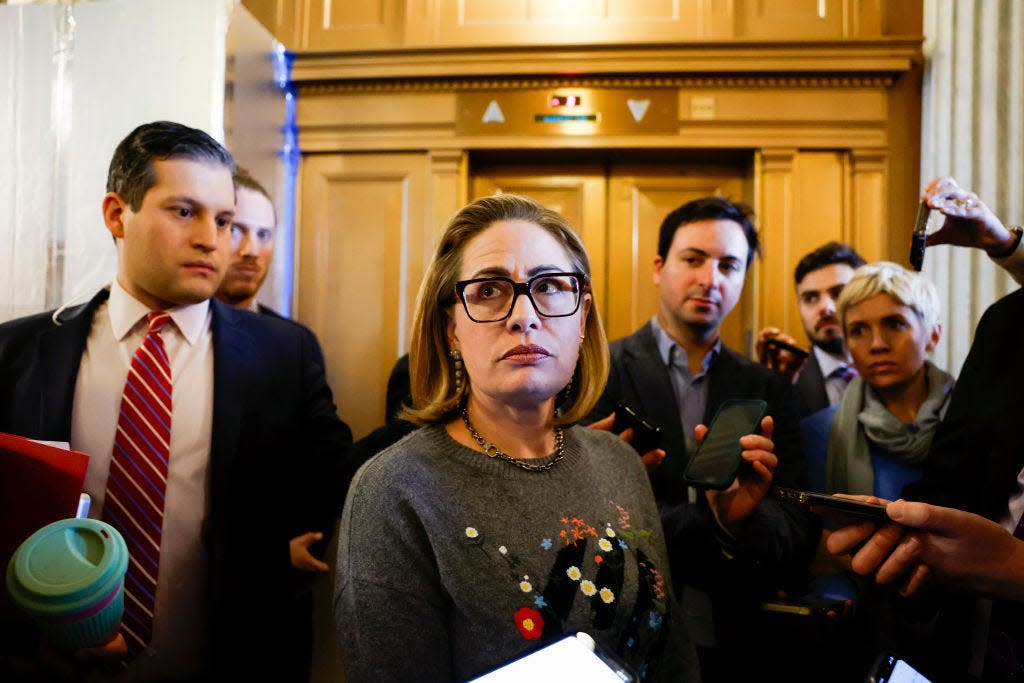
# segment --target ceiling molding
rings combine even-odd
[[[452,92],[472,90],[515,90],[545,88],[718,88],[890,88],[899,77],[891,73],[861,74],[838,73],[832,74],[790,74],[743,75],[704,74],[683,76],[673,75],[602,76],[568,77],[549,76],[543,77],[462,78],[373,79],[327,81],[298,83],[297,92],[301,95],[318,95],[360,93],[417,92]]]
[[[714,74],[729,77],[781,74],[889,74],[895,77],[922,64],[921,38],[911,39],[792,43],[760,43],[724,42],[694,45],[648,45],[575,47],[483,48],[408,50],[389,50],[343,53],[296,53],[292,74],[294,84],[331,82],[366,81],[372,82],[446,79],[475,81],[495,77],[517,79],[572,77],[583,78],[637,77],[662,74],[683,78]]]

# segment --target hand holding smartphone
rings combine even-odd
[[[767,350],[777,349],[785,351],[800,359],[806,359],[810,355],[809,351],[803,349],[792,344],[790,344],[775,337],[765,339],[764,343]]]
[[[759,399],[731,399],[721,403],[704,438],[685,469],[683,479],[695,486],[719,490],[727,489],[736,477],[742,460],[741,456],[743,449],[739,442],[741,437],[757,432],[767,409],[767,403]]]
[[[775,486],[771,491],[772,495],[780,500],[793,502],[809,509],[814,513],[829,516],[844,516],[865,519],[879,523],[888,523],[892,521],[888,516],[885,505],[864,502],[847,498]]]
[[[640,415],[624,402],[620,402],[615,409],[615,419],[612,429],[613,433],[619,434],[628,428],[633,428],[633,437],[630,443],[639,454],[643,455],[661,446],[661,428]]]
[[[866,679],[866,683],[931,683],[930,679],[925,677],[905,660],[891,653],[883,653],[876,660]]]
[[[911,238],[911,244],[909,256],[909,261],[913,269],[919,273],[922,269],[926,249],[927,231],[927,226],[930,213],[930,208],[926,201],[921,201],[919,205],[916,219]]]

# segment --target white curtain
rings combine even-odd
[[[109,161],[117,142],[140,123],[161,119],[175,120],[204,130],[223,140],[226,43],[228,21],[237,0],[96,0],[88,2],[66,1],[0,6],[0,245],[0,321],[40,311],[87,296],[114,277],[117,255],[100,213]]]
[[[925,63],[922,107],[921,186],[938,175],[952,175],[960,185],[975,191],[1008,226],[1024,223],[1024,29],[1024,3],[1019,0],[924,0]],[[970,346],[976,324],[988,305],[1018,286],[980,251],[950,247],[929,248],[923,272],[939,286],[945,335],[935,355],[936,363],[957,375]]]

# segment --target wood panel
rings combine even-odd
[[[877,38],[883,35],[920,30],[921,4],[907,0],[642,0],[562,0],[554,3],[549,0],[350,0],[242,0],[246,7],[291,49],[318,52],[348,52],[418,48],[482,48],[553,44],[572,45],[677,43],[681,41],[834,40],[848,38]]]
[[[778,326],[799,339],[803,338],[802,325],[795,297],[794,272],[796,265],[805,254],[832,240],[850,244],[869,261],[878,260],[884,254],[882,225],[888,210],[884,191],[885,159],[876,153],[857,163],[849,151],[813,151],[789,149],[771,149],[759,153],[759,174],[762,179],[760,196],[762,237],[765,255],[763,273],[758,284],[760,295],[759,317],[764,325]]]
[[[634,43],[705,39],[713,37],[714,9],[728,13],[728,6],[701,0],[612,0],[608,2],[595,2],[587,0],[568,0],[560,3],[547,0],[520,0],[512,2],[494,2],[490,0],[438,0],[435,18],[435,40],[441,46],[558,44]],[[729,22],[719,20],[718,25],[727,26]]]
[[[287,46],[299,46],[304,44],[303,29],[306,8],[303,2],[298,3],[287,0],[243,0],[244,7],[278,40]]]
[[[306,0],[306,19],[302,48],[312,50],[346,50],[377,49],[402,46],[406,41],[405,32],[406,21],[405,4],[402,0],[361,0],[354,2],[347,0]],[[296,8],[303,3],[292,3]]]
[[[851,8],[852,0],[746,0],[739,3],[740,9],[737,19],[737,34],[746,38],[764,39],[773,37],[794,40],[813,38],[820,39],[837,39],[843,37],[848,27],[847,18]]]
[[[383,423],[386,380],[397,357],[406,350],[408,326],[422,272],[429,231],[427,220],[428,158],[423,154],[339,154],[307,157],[303,162],[301,180],[301,214],[297,238],[296,317],[316,333],[325,351],[328,378],[342,417],[357,439]]]

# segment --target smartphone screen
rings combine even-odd
[[[713,419],[708,432],[684,472],[684,479],[692,484],[703,488],[724,489],[732,483],[740,466],[742,449],[738,440],[743,436],[757,432],[767,408],[766,402],[758,399],[731,399],[722,403]]]
[[[631,683],[638,680],[626,667],[597,652],[595,641],[587,634],[582,632],[560,639],[466,683],[519,683],[523,681],[534,683]]]
[[[932,682],[904,660],[892,654],[885,654],[880,656],[868,680],[869,683],[930,683]]]

